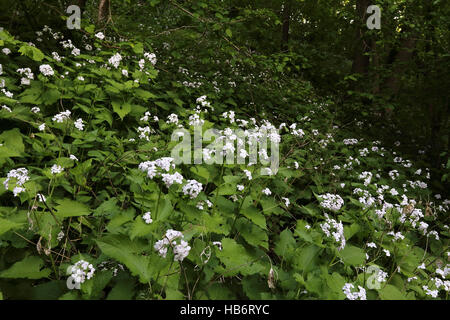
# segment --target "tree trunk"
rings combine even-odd
[[[290,24],[291,6],[291,2],[292,1],[288,0],[284,2],[283,15],[282,35],[281,48],[282,51],[286,51],[288,50],[289,32]]]
[[[98,13],[98,17],[97,22],[100,23],[106,23],[109,16],[110,4],[110,0],[100,0],[99,2]]]
[[[369,52],[370,48],[365,42],[364,36],[366,27],[365,25],[367,16],[366,11],[369,5],[369,0],[357,0],[356,9],[357,19],[355,19],[355,24],[357,25],[355,37],[355,42],[356,44],[354,52],[354,57],[352,65],[352,73],[367,74],[369,65],[369,56],[364,54]]]
[[[77,4],[80,8],[81,11],[83,11],[85,7],[87,1],[85,0],[78,0]]]
[[[380,91],[380,72],[379,68],[380,64],[379,53],[377,49],[376,43],[376,39],[372,39],[371,44],[371,50],[373,54],[373,58],[372,63],[373,67],[372,69],[374,73],[374,77],[372,91],[373,94],[378,94]]]
[[[398,94],[400,87],[400,77],[404,70],[404,68],[410,61],[412,57],[416,41],[410,36],[402,41],[401,47],[394,59],[394,63],[392,71],[392,74],[386,82],[386,86],[388,90],[394,96]]]

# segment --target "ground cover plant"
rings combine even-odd
[[[450,267],[449,231],[448,88],[448,4],[438,1],[413,7],[409,1],[376,1],[386,14],[385,29],[367,31],[362,40],[353,33],[363,28],[347,21],[360,19],[360,8],[369,6],[365,1],[320,3],[316,8],[302,1],[116,1],[73,1],[83,11],[80,28],[68,29],[68,1],[27,1],[2,1],[0,52],[0,295],[5,299],[329,299],[345,300],[448,299]],[[174,150],[191,136],[193,149],[182,162]],[[204,134],[215,128],[217,145],[206,138],[194,148],[194,136]],[[375,41],[371,52],[359,53],[360,41]],[[413,38],[414,56],[402,51]],[[193,162],[194,149],[200,152],[200,162]],[[231,154],[232,161],[213,162]],[[245,137],[249,142],[244,149],[238,148]],[[258,145],[257,160],[250,150]],[[280,155],[274,167],[274,155]]]

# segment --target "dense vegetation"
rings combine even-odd
[[[0,298],[14,299],[448,299],[450,269],[449,228],[449,179],[450,5],[448,1],[387,0],[323,1],[283,0],[207,0],[72,0],[0,0]],[[261,163],[177,164],[172,157],[175,130],[183,128],[193,135],[196,123],[204,129],[217,128],[223,138],[232,140],[215,154],[235,148],[232,130],[239,129],[262,138],[266,129],[278,131],[268,136],[272,143],[258,155],[262,159],[275,152],[273,144],[279,142],[279,169]],[[369,29],[366,25],[368,5],[381,7],[381,29]],[[82,9],[81,29],[69,29],[67,8],[74,3]],[[203,157],[213,154],[202,144]]]

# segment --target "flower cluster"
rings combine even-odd
[[[144,217],[142,217],[146,224],[149,224],[153,222],[152,218],[151,217],[151,212],[147,212],[142,216]]]
[[[16,181],[13,191],[15,197],[22,192],[26,191],[23,185],[30,179],[28,174],[28,170],[25,168],[17,168],[19,169],[14,169],[10,171],[7,175],[7,177],[3,183],[6,190],[10,189],[9,188],[9,182],[13,177]]]
[[[344,234],[344,230],[343,225],[341,221],[338,223],[336,220],[329,218],[327,214],[325,214],[326,220],[327,221],[319,225],[327,237],[333,237],[335,241],[335,242],[339,244],[338,250],[342,250],[345,246],[346,242]]]
[[[153,161],[146,161],[139,164],[139,169],[142,171],[147,172],[147,176],[151,179],[152,179],[157,176],[161,176],[161,171],[164,171],[169,172],[171,168],[173,169],[175,168],[175,164],[173,163],[174,159],[170,157],[164,157]]]
[[[328,194],[319,195],[320,200],[321,198],[320,206],[335,212],[341,209],[341,208],[344,204],[344,200],[339,196],[340,195],[327,193]]]
[[[40,72],[45,76],[50,76],[54,75],[54,72],[51,66],[47,64],[44,64],[39,67]]]
[[[342,289],[348,300],[366,300],[366,291],[363,287],[359,286],[358,287],[359,291],[356,291],[352,292],[352,288],[353,290],[355,288],[353,284],[349,283],[346,283],[343,287]]]
[[[80,283],[84,283],[86,279],[88,280],[92,278],[94,274],[95,270],[95,269],[92,264],[86,261],[82,260],[80,260],[72,266],[70,268],[71,277],[73,278],[75,282]]]
[[[21,84],[24,85],[30,85],[30,80],[32,80],[34,79],[34,75],[31,70],[30,68],[20,68],[16,70],[18,73],[25,76],[21,78]]]
[[[117,53],[111,57],[108,61],[108,63],[117,69],[122,59],[122,56],[118,53]]]
[[[58,122],[56,123],[61,123],[65,120],[69,119],[71,114],[71,111],[67,110],[65,111],[55,115],[52,119],[52,120]]]
[[[191,248],[185,240],[183,234],[179,231],[174,230],[169,228],[166,232],[165,237],[161,240],[157,241],[154,246],[155,250],[158,251],[159,255],[164,258],[166,257],[169,247],[173,248],[174,257],[174,261],[183,261],[188,255]]]
[[[195,180],[188,180],[186,185],[183,186],[182,190],[184,194],[185,195],[189,195],[190,198],[193,199],[197,197],[198,195],[202,190],[202,184],[199,182]]]

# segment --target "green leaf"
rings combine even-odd
[[[0,235],[9,231],[10,230],[20,228],[23,224],[10,221],[6,219],[0,218]]]
[[[38,279],[45,278],[49,276],[52,270],[46,268],[42,269],[44,262],[42,259],[36,256],[28,256],[22,260],[12,265],[9,269],[5,270],[0,273],[0,278],[19,278]]]
[[[21,134],[19,128],[15,128],[4,132],[0,135],[0,144],[3,144],[0,147],[0,158],[11,157],[19,157],[23,155],[25,148]]]
[[[114,286],[110,292],[107,297],[107,300],[131,300],[133,297],[135,293],[134,291],[135,283],[132,279],[123,279],[118,281],[116,285]]]
[[[151,276],[151,262],[149,257],[136,254],[131,251],[136,245],[132,243],[129,239],[124,236],[118,236],[112,237],[105,238],[101,240],[96,240],[98,245],[104,254],[126,265],[130,271],[133,276],[138,276],[141,283],[149,283]]]
[[[248,206],[248,207],[242,209],[241,212],[242,214],[262,229],[267,230],[266,221],[266,220],[265,216],[261,213],[259,211],[256,207],[252,206]]]
[[[305,247],[296,249],[294,256],[294,264],[301,270],[308,272],[312,270],[317,267],[317,266],[316,262],[318,258],[318,254],[321,249],[317,246],[312,244]]]
[[[44,54],[37,48],[27,44],[25,44],[21,46],[18,51],[19,52],[23,55],[25,55],[35,61],[40,61],[44,58]]]
[[[117,101],[113,101],[111,102],[113,109],[113,111],[117,113],[122,120],[127,114],[131,112],[132,108],[130,103],[127,102],[121,103]]]
[[[262,270],[258,266],[253,264],[253,260],[242,245],[237,244],[235,240],[228,238],[224,238],[222,241],[222,250],[217,251],[217,255],[221,262],[225,265],[225,269],[221,270],[221,273],[227,276],[231,276],[240,273],[246,275],[257,273]]]
[[[288,229],[286,229],[281,232],[279,240],[276,242],[274,252],[281,257],[286,257],[287,255],[285,254],[292,252],[292,249],[296,247],[296,242],[293,236],[291,231]]]
[[[403,295],[397,287],[387,284],[389,285],[386,285],[380,290],[379,291],[380,298],[383,300],[406,300],[405,296]]]
[[[232,32],[228,27],[225,32],[228,37],[231,38],[232,36]]]
[[[250,245],[257,246],[261,246],[268,249],[268,236],[266,232],[252,223],[248,220],[244,218],[240,218],[236,223],[236,227],[240,234]]]
[[[337,254],[342,258],[345,263],[352,265],[360,265],[364,264],[365,258],[365,251],[360,248],[347,244],[344,249]]]
[[[56,215],[59,217],[67,217],[80,216],[89,215],[91,212],[88,206],[79,202],[68,199],[64,199],[62,200],[57,200],[55,201],[59,204],[56,208]]]

